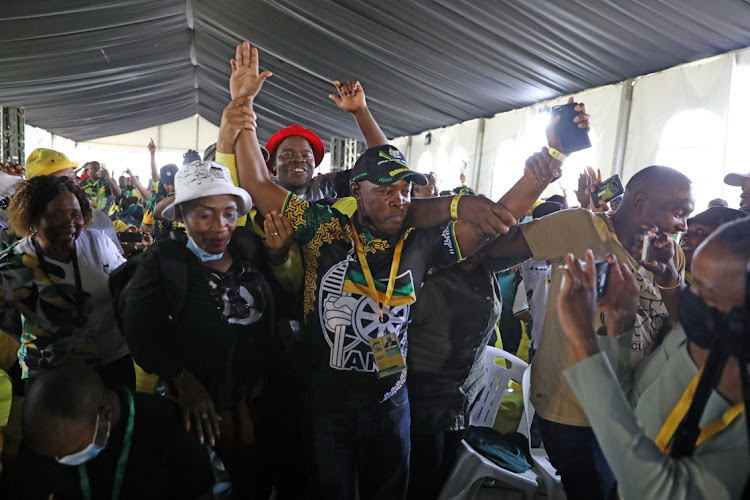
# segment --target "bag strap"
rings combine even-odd
[[[159,245],[159,262],[161,281],[166,293],[166,299],[168,303],[168,307],[174,321],[178,321],[183,310],[187,294],[187,263],[184,243],[170,238],[162,240]]]

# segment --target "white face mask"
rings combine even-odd
[[[223,252],[218,254],[212,254],[207,252],[198,246],[192,238],[193,237],[188,236],[187,248],[199,258],[202,262],[206,262],[221,259],[223,256]]]
[[[97,413],[97,419],[95,428],[93,441],[85,448],[77,453],[58,458],[56,458],[57,462],[65,465],[76,466],[92,460],[94,458],[106,447],[110,433],[110,423],[108,420],[108,430],[103,443],[100,445],[95,444],[96,436],[98,431],[99,417]]]

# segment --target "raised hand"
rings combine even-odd
[[[153,236],[150,234],[152,233],[145,231],[142,227],[139,232],[141,233],[142,237],[142,245],[147,247],[153,244],[154,242]]]
[[[487,198],[476,196],[463,196],[457,206],[459,220],[472,226],[475,232],[484,238],[495,238],[500,235],[506,234],[513,225],[517,222],[510,211],[501,203],[497,203],[493,202]]]
[[[342,82],[335,80],[334,85],[338,91],[339,95],[329,94],[329,98],[333,100],[341,110],[351,113],[363,110],[367,108],[365,94],[358,80]]]
[[[242,129],[256,130],[256,116],[249,102],[250,98],[246,96],[242,96],[233,100],[224,110],[222,115],[217,143],[217,151],[223,153],[231,153],[235,142],[239,134]]]
[[[563,283],[556,302],[556,307],[559,321],[563,331],[579,361],[588,357],[599,351],[594,330],[594,320],[596,293],[596,273],[593,254],[592,250],[586,250],[586,270],[572,253],[565,258],[565,265],[559,268],[563,276]]]
[[[148,145],[147,146],[149,151],[152,155],[155,154],[156,151],[156,147],[152,138],[150,141]]]
[[[10,157],[8,157],[5,163],[0,168],[6,174],[18,177],[25,177],[25,168],[20,164],[14,164]]]
[[[656,226],[651,227],[644,227],[644,232],[636,237],[632,246],[629,250],[630,254],[647,270],[652,272],[658,285],[665,287],[671,287],[679,284],[681,277],[674,263],[674,259],[676,243],[668,234],[660,231]],[[643,243],[646,237],[651,238],[647,259],[642,261],[642,253]]]
[[[597,298],[597,306],[604,312],[608,336],[616,336],[633,328],[636,318],[639,296],[639,287],[633,274],[625,264],[620,264],[615,256],[611,254],[607,256],[609,267],[607,282],[607,290],[604,296]]]
[[[598,206],[594,203],[593,194],[602,182],[602,178],[600,168],[594,171],[592,167],[588,166],[586,168],[587,173],[586,174],[589,181],[589,186],[586,188],[585,193],[588,198],[588,207],[593,212],[597,213],[604,212],[608,212],[610,208],[608,203],[602,200],[598,200]]]
[[[237,45],[236,50],[235,59],[230,60],[232,71],[230,79],[230,93],[233,100],[241,96],[248,96],[253,99],[259,92],[265,80],[273,74],[269,70],[259,74],[259,58],[257,48],[250,49],[249,43],[245,41],[241,45]]]
[[[543,147],[540,151],[530,156],[526,161],[524,170],[532,175],[538,182],[551,182],[560,177],[562,173],[558,167],[560,163],[553,158],[549,153],[547,148]]]
[[[578,185],[578,189],[574,191],[577,199],[581,207],[587,209],[591,203],[590,194],[588,191],[589,186],[592,184],[590,176],[586,170],[585,172],[579,174]],[[587,167],[587,171],[590,168],[591,167]]]
[[[556,131],[555,126],[562,117],[558,116],[550,120],[545,131],[548,143],[548,146],[556,149],[562,152],[562,147]],[[590,126],[590,115],[587,114],[585,104],[583,103],[579,103],[574,109],[580,113],[575,117],[573,121],[578,124],[578,127],[588,130]],[[574,97],[570,97],[568,103],[575,102]]]

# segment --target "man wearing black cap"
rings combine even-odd
[[[742,188],[742,192],[740,196],[740,209],[746,212],[750,212],[750,174],[730,173],[725,176],[724,181],[725,184]]]
[[[558,172],[559,163],[545,149],[530,166],[538,175],[517,184],[501,205],[484,198],[469,196],[422,200],[433,207],[435,219],[449,223],[425,229],[415,229],[407,214],[410,203],[411,182],[426,186],[426,176],[409,169],[404,157],[393,145],[373,146],[360,156],[352,171],[351,191],[358,207],[351,218],[332,208],[305,201],[272,181],[261,155],[254,127],[240,131],[235,146],[240,185],[249,191],[260,213],[281,212],[289,219],[305,258],[305,281],[303,297],[304,329],[302,336],[307,365],[305,379],[309,386],[319,496],[323,498],[354,498],[354,479],[358,474],[360,498],[404,498],[407,489],[409,448],[409,406],[405,383],[406,376],[407,328],[425,273],[431,267],[452,264],[475,252],[490,238],[506,232],[516,221],[514,214],[523,214]],[[245,43],[237,48],[230,87],[236,84],[235,95],[245,96],[248,116],[253,119],[252,103],[269,71],[259,75],[257,51]],[[394,334],[399,348],[387,350],[384,339]]]
[[[303,306],[305,317],[303,340],[313,416],[313,443],[316,458],[319,493],[324,498],[353,498],[355,470],[359,473],[361,498],[403,498],[408,474],[409,440],[409,407],[405,380],[406,330],[411,317],[411,309],[428,268],[458,262],[465,253],[472,253],[484,241],[471,228],[459,222],[430,229],[412,229],[406,222],[411,184],[426,185],[426,177],[409,169],[401,152],[388,145],[368,149],[359,159],[352,172],[352,193],[357,201],[357,212],[350,218],[331,208],[302,200],[272,183],[275,193],[253,189],[254,181],[246,183],[245,146],[242,136],[237,145],[241,185],[247,186],[260,211],[279,210],[288,217],[302,249],[306,268]],[[398,345],[394,350],[381,345],[386,334],[396,334]],[[513,224],[514,218],[505,216],[506,225]]]
[[[146,209],[143,217],[142,226],[145,232],[150,232],[155,240],[157,240],[169,237],[173,222],[162,218],[157,218],[154,214],[156,206],[165,199],[174,195],[174,179],[179,167],[173,164],[169,164],[162,167],[161,168],[156,192],[152,192],[146,203]]]

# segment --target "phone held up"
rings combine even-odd
[[[131,232],[125,231],[127,232],[121,232],[118,236],[121,243],[138,243],[142,242],[142,234],[135,232]]]
[[[609,202],[618,197],[624,193],[624,188],[618,174],[614,175],[596,186],[596,190],[591,195],[594,205],[598,207],[600,201]]]
[[[591,147],[591,143],[589,137],[587,129],[579,128],[577,123],[573,121],[578,114],[575,108],[579,103],[568,103],[568,104],[552,107],[550,111],[551,119],[559,115],[561,117],[555,127],[563,152],[567,155]]]
[[[596,287],[597,297],[603,297],[607,292],[610,267],[609,262],[605,261],[595,261],[596,273]]]
[[[656,237],[656,235],[649,232],[644,235],[642,248],[641,253],[641,262],[648,262],[651,260],[650,255],[650,248],[653,241]]]
[[[607,293],[610,268],[609,262],[605,261],[595,261],[596,277],[596,291],[597,297],[603,297]],[[583,268],[586,269],[586,263],[579,260]],[[563,280],[560,286],[564,286],[565,280],[565,276],[563,276]]]

